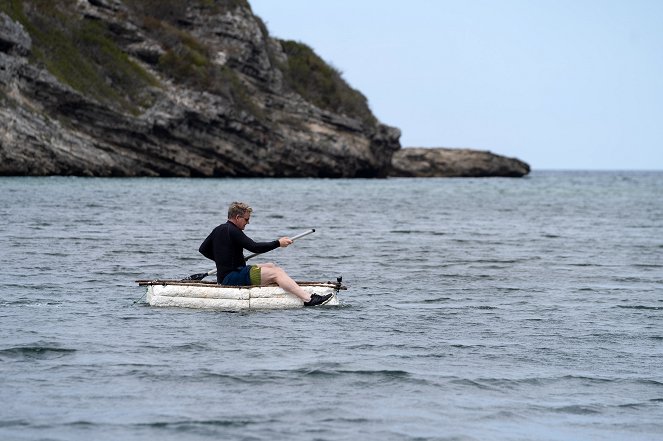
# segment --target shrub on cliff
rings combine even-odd
[[[369,108],[367,100],[365,96],[347,84],[339,71],[325,62],[308,46],[300,42],[280,40],[281,45],[288,58],[287,64],[280,66],[287,86],[318,107],[336,113],[344,114],[348,116],[357,118],[369,125],[374,125],[376,120]]]
[[[100,22],[82,19],[75,12],[75,0],[63,0],[59,2],[10,0],[0,3],[0,9],[22,24],[29,33],[33,41],[31,58],[36,62],[44,65],[53,76],[84,95],[131,112],[137,112],[137,105],[148,106],[150,98],[147,89],[158,84],[156,80],[125,54],[113,41],[106,26]]]

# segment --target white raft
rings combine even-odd
[[[302,300],[275,285],[265,286],[224,286],[213,282],[172,280],[137,280],[138,285],[147,287],[146,299],[148,304],[153,306],[179,307],[228,310],[257,309],[281,309],[298,308],[303,306]],[[328,282],[297,282],[301,287],[309,293],[315,293],[321,295],[332,293],[332,298],[325,305],[339,305],[337,295],[340,289],[345,289],[340,280],[336,283]]]

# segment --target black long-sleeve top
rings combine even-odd
[[[240,268],[246,265],[246,261],[243,254],[243,249],[247,249],[253,253],[264,253],[277,248],[281,245],[278,240],[267,242],[256,242],[246,236],[242,230],[230,221],[216,227],[203,242],[199,248],[199,252],[208,258],[215,261],[217,270],[217,282],[221,283],[227,274]]]

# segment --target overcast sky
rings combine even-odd
[[[274,37],[301,41],[312,47],[322,58],[343,72],[344,79],[368,98],[372,111],[384,123],[402,129],[402,147],[469,147],[520,158],[536,169],[663,169],[663,1],[648,0],[249,0],[255,14],[261,17]]]

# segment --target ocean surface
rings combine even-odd
[[[663,440],[663,172],[534,172],[524,179],[391,179],[385,180],[0,178],[0,440],[603,440]],[[341,306],[278,311],[231,312],[147,307],[135,279],[182,277],[214,268],[196,249],[214,226],[225,221],[228,203],[243,200],[255,209],[246,233],[257,240],[269,240],[315,228],[316,233],[255,260],[277,262],[298,280],[333,280],[342,275],[348,290],[340,293]]]

